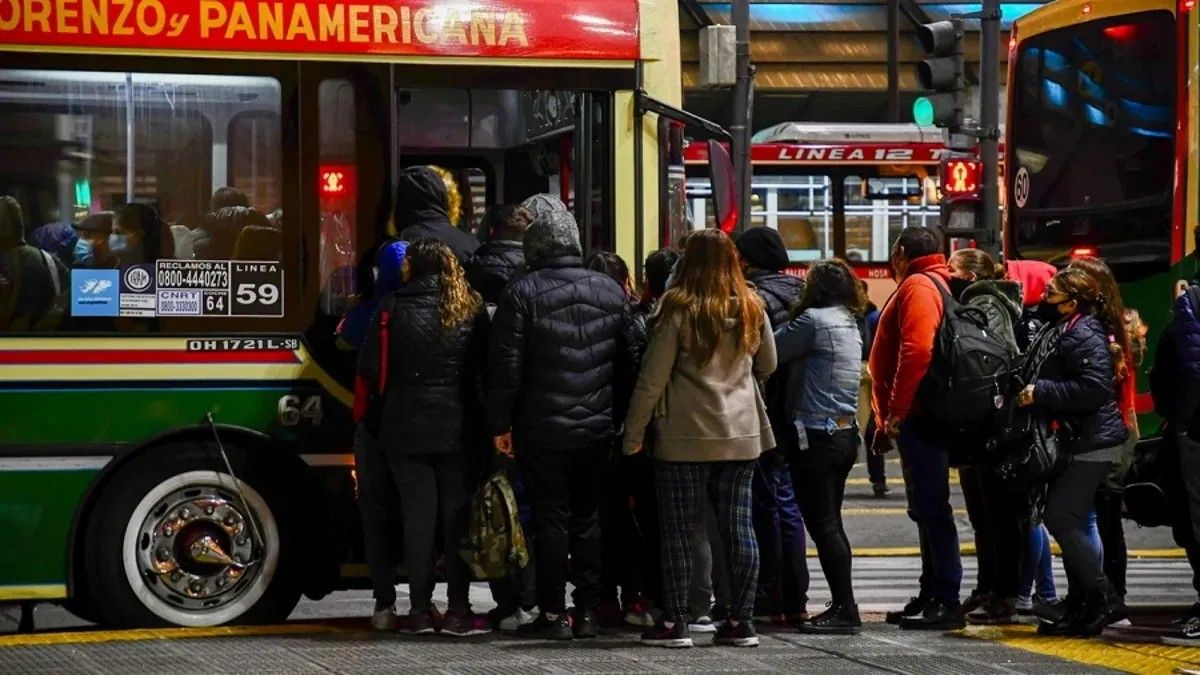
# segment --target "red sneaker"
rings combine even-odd
[[[655,626],[655,618],[652,612],[652,606],[649,600],[642,596],[638,596],[634,601],[626,604],[624,619],[625,623],[635,627],[648,628]]]

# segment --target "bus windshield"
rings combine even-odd
[[[1079,24],[1032,36],[1021,43],[1014,72],[1010,141],[1011,161],[1015,163],[1011,187],[1013,245],[1023,257],[1062,261],[1078,248],[1095,249],[1112,263],[1149,265],[1156,268],[1169,261],[1175,130],[1175,32],[1173,15],[1159,10]]]

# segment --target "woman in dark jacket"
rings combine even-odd
[[[988,467],[962,467],[958,473],[976,543],[976,552],[979,568],[976,587],[964,606],[969,622],[983,624],[1006,624],[1016,621],[1016,602],[1020,589],[1020,552],[1023,548],[1022,515],[1027,512],[1027,498],[1011,489],[996,470]],[[986,315],[989,332],[1003,337],[1012,359],[1018,354],[1014,327],[1022,313],[1022,289],[1019,283],[1004,279],[1005,267],[996,264],[989,254],[979,249],[961,249],[947,260],[951,275],[949,284],[952,295],[961,303],[982,309]]]
[[[480,296],[467,285],[462,267],[448,245],[427,237],[408,246],[402,267],[406,285],[383,301],[367,333],[359,363],[359,373],[370,390],[382,394],[377,411],[366,420],[367,430],[375,436],[385,458],[399,490],[404,533],[403,550],[410,588],[411,606],[409,614],[400,620],[400,632],[416,634],[441,633],[457,636],[477,635],[488,632],[487,620],[471,614],[468,596],[470,575],[457,550],[468,501],[469,441],[473,436],[472,419],[478,419],[479,367],[484,357],[486,316]],[[435,581],[435,535],[440,525],[442,536],[440,552],[446,557],[449,607],[441,627],[437,626],[432,597]],[[377,612],[388,608],[378,606],[381,589],[376,588]]]
[[[1047,286],[1043,302],[1056,310],[1060,320],[1040,332],[1027,354],[1039,374],[1036,382],[1027,386],[1019,395],[1018,404],[1040,406],[1056,424],[1060,447],[1072,456],[1068,466],[1049,486],[1044,521],[1062,549],[1070,589],[1066,613],[1060,621],[1039,625],[1039,634],[1085,636],[1100,634],[1104,627],[1127,617],[1127,608],[1105,575],[1087,532],[1089,514],[1093,511],[1096,491],[1111,469],[1129,435],[1116,401],[1115,383],[1126,375],[1126,363],[1120,343],[1108,337],[1123,332],[1122,319],[1107,302],[1096,279],[1081,269],[1071,267],[1058,273]]]

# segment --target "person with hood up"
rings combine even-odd
[[[524,266],[523,240],[525,232],[533,216],[521,206],[497,205],[488,209],[483,218],[481,228],[487,239],[476,251],[474,259],[468,268],[468,279],[489,305],[495,305],[506,286]]]
[[[1025,549],[1021,516],[1028,510],[1028,497],[1012,490],[996,470],[989,468],[964,467],[959,470],[960,483],[975,536],[979,569],[976,588],[964,605],[968,622],[983,624],[1001,624],[1015,622],[1019,592],[1021,551]],[[1002,335],[1010,354],[1014,357],[1019,353],[1014,330],[1022,312],[1022,287],[1017,281],[1006,280],[1004,267],[996,264],[989,254],[979,249],[963,249],[954,253],[948,261],[950,293],[962,304],[981,308],[987,315],[987,332]]]
[[[776,449],[766,452],[759,458],[754,487],[754,521],[760,548],[761,564],[756,600],[756,619],[763,621],[788,621],[799,624],[805,620],[809,579],[804,521],[798,504],[788,463],[784,453]],[[736,241],[744,275],[762,299],[774,331],[788,322],[793,305],[799,301],[805,286],[801,279],[781,273],[790,264],[787,248],[779,233],[770,227],[756,227],[743,232]],[[768,380],[766,388],[767,408],[774,429],[782,428],[789,423],[785,398],[787,371],[780,369]]]
[[[401,633],[470,636],[491,632],[487,619],[472,613],[469,599],[470,573],[458,551],[460,540],[465,533],[472,452],[486,342],[487,319],[480,296],[469,287],[462,267],[448,246],[434,238],[423,238],[408,246],[402,267],[405,284],[383,300],[367,331],[358,365],[358,374],[378,400],[364,420],[365,431],[374,437],[373,452],[365,454],[373,463],[357,465],[360,478],[369,471],[380,484],[389,473],[398,492],[403,526],[403,554],[410,587],[410,613],[397,621],[389,617],[394,600],[393,565],[375,567],[376,614],[372,622],[385,627],[395,621]],[[443,620],[432,602],[438,553],[446,560],[448,608]],[[375,562],[381,562],[377,548]]]
[[[607,275],[584,268],[578,226],[561,203],[547,211],[534,210],[535,219],[526,231],[523,246],[528,271],[510,284],[501,297],[494,317],[488,357],[487,416],[497,453],[518,460],[534,494],[535,553],[540,614],[532,623],[520,627],[517,634],[544,639],[592,638],[598,634],[596,608],[599,603],[601,552],[599,510],[604,486],[595,477],[602,475],[622,413],[616,409],[631,378],[624,343],[630,312],[624,290]],[[564,599],[568,568],[574,578],[575,621],[568,623]]]
[[[446,184],[443,179],[432,167],[423,165],[405,168],[398,177],[394,213],[394,224],[400,229],[399,240],[411,243],[423,238],[430,237],[446,243],[463,265],[469,264],[479,246],[478,240],[454,226],[451,222]]]
[[[408,246],[406,242],[392,240],[383,245],[373,256],[369,252],[360,261],[359,266],[357,303],[346,312],[336,331],[338,347],[346,351],[356,351],[361,348],[368,326],[382,299],[398,290],[403,283],[402,265]]]
[[[46,330],[56,328],[66,312],[68,273],[64,265],[53,255],[26,243],[23,212],[17,200],[10,196],[0,196],[0,328],[11,331]]]

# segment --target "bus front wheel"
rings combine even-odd
[[[197,626],[278,621],[285,619],[299,599],[299,566],[295,558],[295,509],[290,509],[285,488],[252,463],[239,474],[240,486],[207,449],[176,447],[151,450],[121,469],[97,500],[84,543],[88,585],[105,624],[120,626],[176,625]]]

